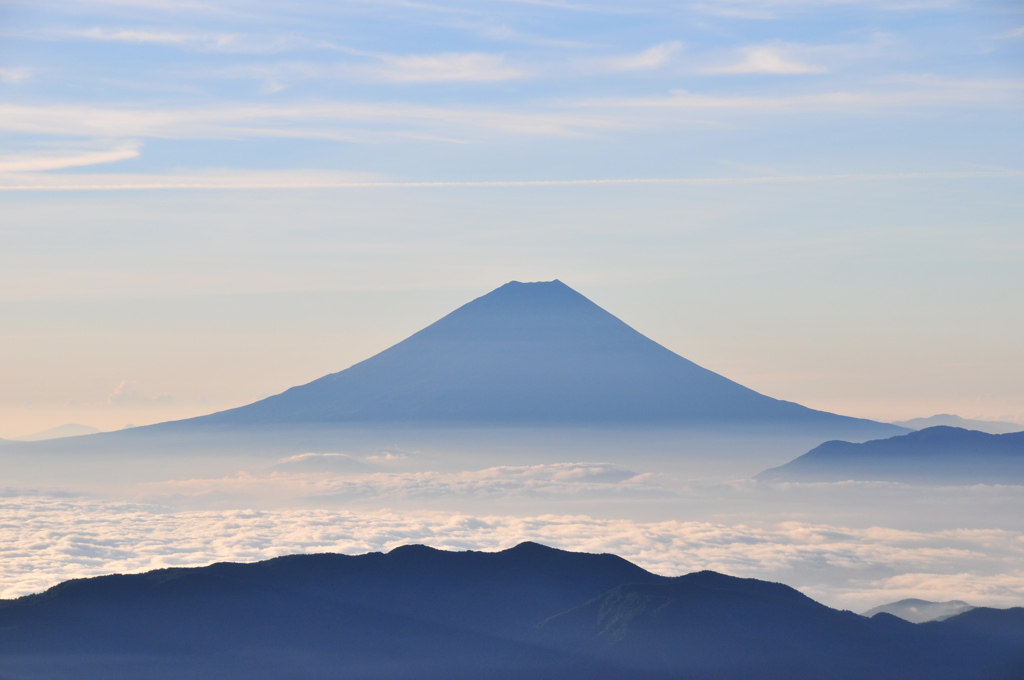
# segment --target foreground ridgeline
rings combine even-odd
[[[850,480],[940,484],[1024,484],[1024,432],[996,434],[945,426],[937,426],[900,436],[860,443],[829,441],[786,464],[760,473],[756,479],[767,481],[831,482]]]
[[[564,552],[528,542],[498,553],[447,552],[417,545],[357,556],[327,554],[283,557],[255,564],[223,563],[201,568],[160,570],[139,575],[102,577],[67,582],[38,595],[0,602],[0,677],[6,679],[145,680],[191,678],[213,680],[352,679],[522,679],[549,678],[735,680],[1005,680],[1024,677],[1024,609],[974,609],[941,621],[913,624],[886,613],[868,618],[826,607],[784,585],[705,572],[673,578],[656,576],[616,556]]]

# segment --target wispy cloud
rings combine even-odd
[[[328,41],[310,39],[292,34],[267,36],[230,33],[194,33],[144,29],[114,29],[94,27],[88,29],[65,32],[68,36],[97,41],[168,46],[203,52],[216,52],[246,54],[273,54],[299,49],[313,49],[344,50],[344,48]]]
[[[370,73],[385,81],[411,83],[452,82],[499,82],[527,77],[526,71],[507,65],[503,56],[477,53],[445,53],[443,54],[401,56],[387,55],[381,56],[382,66],[369,68]]]
[[[128,143],[106,150],[69,150],[45,151],[23,154],[0,156],[0,173],[14,173],[56,170],[105,164],[136,158],[140,153],[140,145],[136,143]]]
[[[486,131],[514,134],[543,135],[578,135],[587,131],[608,129],[616,125],[607,117],[575,112],[519,112],[496,109],[460,107],[446,108],[426,105],[347,102],[272,106],[266,105],[246,105],[210,108],[163,109],[97,107],[85,105],[0,105],[0,130],[37,134],[99,138],[217,138],[268,137],[323,138],[336,133],[353,141],[358,137],[352,129],[338,128],[344,125],[364,125],[375,131],[371,135],[375,140],[380,130],[398,127],[402,133],[426,129],[465,133]]]
[[[602,59],[598,63],[603,70],[615,72],[634,71],[657,69],[667,64],[677,54],[682,50],[683,44],[677,41],[659,44],[635,54]]]
[[[883,11],[919,11],[949,9],[959,4],[959,0],[699,0],[689,4],[690,8],[696,11],[724,17],[763,20],[778,19],[782,14],[802,11],[812,11],[843,5],[860,5]]]
[[[22,67],[0,67],[0,83],[13,84],[17,84],[29,80],[33,74],[33,69]]]
[[[106,405],[117,405],[121,406],[130,405],[137,405],[159,403],[168,403],[172,399],[167,395],[162,394],[154,396],[150,396],[143,393],[139,388],[138,382],[133,380],[122,380],[118,385],[107,397],[105,401]]]
[[[377,179],[368,174],[303,171],[231,171],[183,173],[160,175],[79,174],[59,177],[21,174],[0,174],[0,191],[133,191],[166,190],[288,190],[311,189],[445,189],[502,188],[671,185],[690,186],[894,181],[991,179],[1024,177],[1024,170],[1010,170],[985,171],[881,173],[876,174],[788,175],[705,177],[668,177],[546,180],[460,181],[389,181]]]
[[[846,113],[873,110],[907,108],[925,108],[963,105],[967,106],[1006,103],[1018,108],[1022,103],[1020,94],[1024,89],[1024,80],[948,81],[926,78],[922,79],[902,79],[907,86],[901,89],[890,88],[855,91],[832,91],[807,94],[783,95],[709,95],[677,90],[666,96],[587,100],[575,103],[582,108],[624,108],[735,112],[747,111],[785,113],[805,113],[831,111]]]
[[[215,15],[236,14],[239,3],[220,0],[211,0],[207,1],[199,0],[66,0],[62,3],[74,8],[82,5],[102,8],[106,6],[113,8],[128,8],[144,10],[154,10],[176,14],[189,13],[195,13]]]
[[[578,136],[598,132],[677,125],[687,121],[653,115],[659,111],[800,114],[827,112],[849,115],[861,111],[989,105],[1021,106],[1024,82],[1011,80],[953,81],[926,79],[919,82],[905,81],[900,89],[894,86],[860,91],[834,91],[789,95],[717,95],[675,91],[660,96],[559,101],[520,107],[438,106],[420,104],[349,102],[300,103],[288,105],[249,104],[230,106],[182,108],[111,107],[67,104],[35,105],[0,104],[0,131],[92,139],[159,138],[194,139],[293,138],[379,141],[389,135],[394,138],[419,136],[461,139],[484,133],[543,136]],[[483,77],[469,66],[467,71],[447,73],[430,65],[416,76],[411,72],[404,77]]]
[[[814,74],[827,72],[824,67],[805,63],[797,60],[787,54],[785,50],[777,47],[753,47],[743,50],[743,58],[738,62],[732,64],[705,69],[704,73],[713,74],[760,74],[783,75]]]
[[[356,58],[346,62],[328,63],[309,61],[285,61],[274,63],[250,63],[212,70],[202,74],[219,78],[256,80],[264,83],[263,94],[277,93],[301,81],[345,81],[395,84],[464,83],[486,84],[526,78],[531,75],[528,71],[508,64],[502,55],[475,53],[452,53],[417,55],[397,55],[345,49],[344,51]]]

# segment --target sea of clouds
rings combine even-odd
[[[580,514],[494,515],[436,511],[315,509],[237,510],[182,510],[150,503],[128,502],[85,496],[10,491],[0,494],[0,596],[8,598],[41,591],[64,580],[113,573],[141,572],[157,568],[204,565],[220,561],[256,561],[292,553],[386,551],[403,544],[420,543],[450,550],[501,550],[528,539],[568,550],[615,553],[655,572],[672,576],[708,568],[730,574],[784,582],[827,604],[860,612],[880,603],[910,597],[933,600],[964,599],[974,604],[1009,606],[1024,603],[1024,532],[1005,529],[957,529],[913,531],[876,526],[859,528],[796,521],[730,523],[703,521],[609,519]]]

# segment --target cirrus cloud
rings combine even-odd
[[[659,68],[667,64],[671,58],[681,51],[683,47],[682,43],[675,41],[659,44],[635,54],[609,58],[601,60],[599,64],[602,70],[615,72],[649,70]]]
[[[503,57],[499,55],[476,53],[442,53],[444,54],[399,56],[381,55],[382,66],[369,68],[368,72],[385,81],[406,83],[467,82],[497,82],[523,78],[528,74],[524,71],[507,65]]]
[[[138,158],[141,146],[137,143],[126,143],[104,150],[87,149],[83,150],[50,150],[4,156],[0,156],[0,173],[34,172],[82,167],[111,163]]]
[[[704,73],[713,74],[758,74],[781,75],[816,74],[825,73],[826,69],[820,66],[804,63],[787,54],[785,50],[775,47],[754,47],[743,50],[743,60],[733,64],[705,69]]]

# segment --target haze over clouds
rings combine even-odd
[[[140,485],[138,491],[143,497],[165,503],[202,506],[211,503],[221,506],[225,503],[258,505],[268,498],[278,502],[332,504],[356,501],[390,502],[403,501],[485,502],[494,500],[532,502],[547,498],[606,500],[618,498],[657,499],[676,495],[660,483],[657,475],[649,473],[639,474],[618,465],[597,463],[557,463],[522,466],[507,465],[484,469],[453,472],[424,471],[412,472],[389,472],[370,469],[356,459],[340,454],[306,454],[281,461],[270,474],[242,472],[227,478],[174,480]],[[389,463],[387,459],[371,458],[367,461]]]

